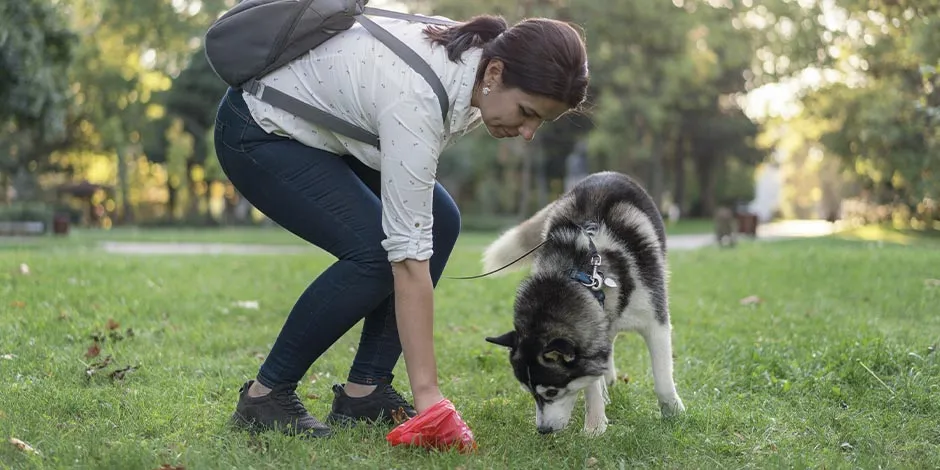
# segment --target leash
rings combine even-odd
[[[441,276],[444,278],[458,280],[465,280],[481,278],[495,273],[504,269],[512,265],[521,260],[545,244],[548,240],[547,238],[521,256],[504,266],[484,274],[463,277],[459,277]]]

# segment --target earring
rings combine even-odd
[[[485,85],[482,89],[483,96],[484,95],[488,95],[490,92],[490,88],[486,86]]]

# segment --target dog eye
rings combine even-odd
[[[558,390],[554,389],[550,389],[545,392],[546,397],[551,398],[552,398],[558,395]]]

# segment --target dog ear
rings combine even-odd
[[[512,330],[502,335],[497,337],[486,337],[485,340],[490,343],[509,348],[515,347],[517,343],[517,336],[515,330]]]
[[[576,357],[575,345],[569,340],[562,338],[558,338],[551,341],[544,349],[542,355],[543,359],[548,362],[554,362],[563,361],[566,363],[570,363],[574,361]]]

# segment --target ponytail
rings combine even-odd
[[[458,61],[463,53],[470,48],[475,47],[479,48],[491,41],[508,29],[508,25],[502,17],[484,15],[472,18],[470,21],[452,26],[444,26],[430,25],[424,30],[425,35],[435,44],[443,45],[447,49],[449,59],[454,62]]]

